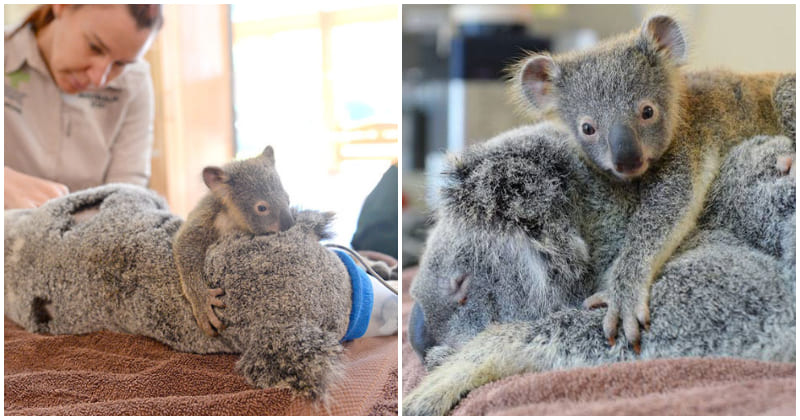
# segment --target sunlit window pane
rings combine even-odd
[[[363,201],[384,173],[397,158],[400,94],[399,90],[400,46],[396,8],[392,6],[355,9],[339,9],[334,5],[327,5],[325,10],[310,10],[306,7],[274,9],[274,2],[261,5],[233,5],[231,17],[233,24],[233,77],[237,159],[256,155],[269,143],[275,148],[278,171],[294,205],[304,208],[337,212],[334,242],[349,244]]]
[[[340,127],[347,128],[371,123],[393,121],[399,110],[400,99],[394,96],[396,83],[390,76],[400,67],[400,56],[396,51],[392,42],[396,30],[394,21],[380,21],[349,24],[334,27],[331,34],[333,57],[332,69],[334,81],[334,101],[336,122]]]

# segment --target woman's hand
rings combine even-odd
[[[4,209],[27,208],[34,208],[40,206],[50,199],[59,197],[68,194],[69,190],[65,185],[25,174],[14,170],[6,166],[4,169]]]

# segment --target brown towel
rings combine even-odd
[[[518,375],[485,385],[471,392],[451,413],[457,415],[743,415],[796,415],[796,363],[773,363],[731,358],[719,359],[682,358],[678,359],[629,362],[597,367]],[[418,269],[403,270],[403,394],[407,395],[427,374],[407,340],[406,327],[412,304],[408,290]]]
[[[70,335],[54,336],[29,333],[5,318],[5,367],[4,415],[335,415],[397,415],[397,336],[358,339],[345,345],[345,367],[343,377],[333,391],[329,409],[317,406],[285,389],[257,389],[246,384],[243,378],[234,371],[237,355],[200,355],[176,352],[150,338],[103,331],[79,336]]]

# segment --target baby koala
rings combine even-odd
[[[755,135],[778,135],[787,131],[786,122],[793,119],[793,113],[779,109],[775,101],[794,91],[794,74],[738,74],[720,70],[695,72],[681,70],[689,52],[682,27],[670,16],[657,15],[645,20],[639,29],[603,42],[590,49],[552,57],[546,54],[532,54],[515,69],[514,91],[528,103],[539,110],[554,109],[558,117],[572,133],[586,161],[603,177],[636,185],[642,195],[625,231],[626,240],[612,266],[601,275],[603,290],[585,300],[586,307],[607,306],[604,330],[610,345],[614,345],[619,323],[626,339],[638,353],[640,346],[640,325],[647,329],[650,322],[650,286],[665,263],[695,226],[709,189],[724,157],[732,147]],[[779,164],[784,172],[789,172],[790,161],[783,159]]]
[[[203,171],[203,180],[210,190],[192,211],[175,236],[172,248],[180,278],[183,293],[190,303],[198,325],[208,336],[215,336],[223,326],[212,307],[225,307],[219,298],[224,292],[221,288],[209,289],[203,271],[207,249],[223,234],[236,231],[259,235],[274,233],[289,229],[295,223],[289,208],[289,198],[282,185],[275,167],[274,150],[268,145],[259,156],[241,161],[234,161],[222,167],[206,167]]]

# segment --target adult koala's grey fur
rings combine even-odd
[[[577,306],[597,288],[596,280],[617,254],[623,237],[628,216],[635,207],[636,189],[634,184],[617,183],[610,179],[596,176],[581,160],[567,133],[551,123],[509,131],[485,143],[473,147],[453,159],[448,169],[434,228],[430,232],[418,274],[411,290],[415,303],[410,320],[410,342],[429,368],[437,365],[445,357],[490,324],[535,319],[560,309]]]
[[[242,353],[236,367],[251,384],[260,387],[289,387],[306,396],[323,400],[339,369],[340,341],[348,328],[352,288],[346,269],[337,256],[318,243],[325,236],[333,214],[308,211],[295,212],[296,225],[284,232],[266,236],[230,235],[223,237],[208,250],[204,268],[211,285],[224,288],[226,308],[217,312],[227,327],[216,337],[205,336],[196,324],[189,304],[182,294],[170,244],[183,220],[170,213],[164,200],[151,191],[128,185],[109,185],[79,192],[51,201],[38,209],[6,211],[4,244],[5,266],[4,297],[5,315],[29,331],[53,334],[80,334],[103,329],[151,337],[181,351],[200,353]]]
[[[404,400],[403,414],[444,414],[472,389],[490,381],[521,373],[632,360],[687,356],[729,356],[781,361],[795,361],[796,321],[794,287],[795,180],[775,169],[776,156],[794,153],[794,143],[785,137],[755,137],[730,153],[712,189],[700,224],[662,269],[651,295],[652,321],[650,331],[643,334],[640,356],[622,340],[609,348],[602,330],[603,311],[579,309],[580,300],[595,291],[594,278],[610,265],[622,236],[618,233],[630,214],[630,203],[636,198],[635,183],[620,189],[591,174],[565,139],[566,134],[548,123],[514,130],[467,152],[453,163],[436,227],[432,232],[411,292],[416,301],[409,324],[410,339],[431,372]]]

